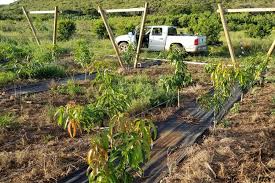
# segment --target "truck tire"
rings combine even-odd
[[[118,45],[119,51],[122,52],[126,52],[127,51],[129,46],[127,42],[120,42]]]

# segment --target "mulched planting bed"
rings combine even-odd
[[[0,182],[53,182],[86,164],[86,158],[89,147],[91,134],[84,133],[73,139],[69,138],[67,131],[58,126],[56,122],[50,117],[55,111],[52,107],[58,107],[66,104],[73,99],[77,104],[86,104],[89,102],[85,95],[78,95],[73,98],[66,95],[56,94],[51,91],[31,95],[17,96],[17,97],[6,95],[1,97],[0,104],[0,115],[8,113],[13,113],[15,117],[16,122],[6,128],[0,129],[0,175],[1,173]],[[182,106],[186,102],[196,98],[200,92],[204,92],[209,89],[209,85],[203,81],[208,79],[206,75],[202,76],[202,72],[201,68],[191,67],[189,72],[195,73],[193,77],[197,84],[189,87],[182,90]],[[176,111],[176,107],[171,107],[161,106],[139,116],[149,118],[156,122],[159,121],[164,121]],[[165,73],[169,73],[171,71],[162,65],[160,68],[155,67],[137,71],[146,73],[154,78]],[[177,116],[186,119],[190,116]],[[191,123],[194,119],[189,120]]]
[[[222,122],[218,125],[216,129],[211,129],[209,137],[205,138],[201,144],[197,144],[190,147],[180,147],[176,153],[186,153],[187,155],[184,161],[177,166],[173,166],[169,176],[162,181],[167,182],[252,182],[274,182],[275,178],[275,118],[274,112],[275,106],[274,101],[275,87],[275,83],[269,83],[262,87],[254,87],[244,96],[244,100],[235,106]]]

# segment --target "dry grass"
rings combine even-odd
[[[55,139],[49,141],[49,142],[39,146],[37,144],[35,147],[31,145],[28,146],[24,149],[11,152],[4,151],[0,152],[0,171],[2,175],[0,178],[0,182],[55,182],[58,177],[66,175],[74,169],[78,168],[79,164],[83,164],[85,160],[86,151],[80,149],[88,149],[88,141],[84,143],[82,140],[75,140],[74,143],[71,139],[72,146],[62,147],[58,145],[58,141]],[[57,146],[55,151],[51,149],[55,146]],[[43,177],[43,179],[40,178]]]
[[[275,118],[270,112],[273,107],[271,94],[275,92],[275,88],[273,84],[269,84],[263,88],[259,88],[256,92],[248,93],[240,104],[240,110],[238,114],[230,113],[225,119],[233,122],[230,128],[223,128],[222,125],[218,126],[214,134],[212,131],[210,136],[204,140],[203,144],[195,145],[176,153],[187,153],[186,159],[179,165],[174,167],[174,171],[167,177],[162,182],[181,182],[185,183],[210,182],[218,182],[222,183],[226,182],[249,183],[275,183],[275,160],[274,156],[275,148],[274,144],[275,134]]]

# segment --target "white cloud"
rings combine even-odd
[[[9,4],[17,0],[0,0],[0,5],[7,4]]]

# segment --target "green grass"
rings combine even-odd
[[[77,25],[77,32],[71,40],[67,41],[58,41],[58,46],[61,51],[61,56],[65,54],[73,56],[73,51],[77,41],[80,40],[86,40],[89,47],[94,54],[94,58],[95,60],[93,69],[98,68],[114,68],[118,66],[115,59],[111,60],[104,56],[115,55],[115,51],[113,50],[111,42],[107,39],[99,40],[94,33],[95,26],[93,25],[100,20],[85,20],[81,19],[75,21]],[[28,52],[32,52],[35,56],[35,52],[41,56],[39,49],[36,44],[31,32],[26,21],[25,20],[19,21],[14,21],[11,20],[7,21],[0,21],[0,38],[5,40],[16,41],[18,46],[22,45],[23,51]],[[245,31],[238,31],[236,32],[230,32],[237,59],[237,61],[247,56],[253,55],[260,51],[266,53],[275,37],[275,31],[273,31],[272,35],[263,39],[249,38],[245,33]],[[197,61],[213,63],[219,61],[230,61],[230,57],[229,53],[223,32],[221,32],[221,41],[224,43],[220,46],[209,46],[209,56],[197,55],[190,55],[185,59],[192,61]],[[48,46],[52,44],[52,20],[48,20],[42,21],[38,19],[34,21],[34,23],[38,30],[38,35],[42,43],[41,47],[46,51]],[[45,78],[60,77],[64,76],[66,71],[57,65],[64,65],[66,58],[61,63],[58,59],[53,65],[39,68],[34,75],[37,79]],[[135,17],[110,17],[110,22],[117,25],[119,27],[123,26],[126,22],[131,21],[138,23],[140,20],[140,16]],[[17,78],[10,72],[7,74],[2,72],[0,75],[0,85],[3,85]],[[151,52],[143,51],[141,53],[141,57],[148,58],[165,58],[165,54],[158,52]],[[26,57],[18,58],[18,63],[22,63]],[[113,31],[118,35],[123,33],[117,29]],[[44,60],[48,60],[46,53]],[[82,72],[82,70],[76,69],[77,72]],[[241,50],[241,44],[245,48]],[[244,49],[244,54],[241,53]],[[36,57],[35,58],[40,59],[40,57]],[[10,28],[4,28],[8,26]]]
[[[0,70],[0,86],[2,86],[8,84],[10,82],[11,82],[16,79],[16,77],[15,73],[11,72],[1,72]]]
[[[59,86],[58,87],[53,89],[52,91],[55,92],[62,94],[68,95],[72,98],[76,96],[77,95],[84,94],[85,92],[84,93],[84,88],[82,87],[73,80],[68,80],[66,84],[67,85],[63,85]]]
[[[11,113],[6,113],[8,114],[4,114],[0,115],[0,129],[3,129],[9,127],[14,127],[15,123],[16,125],[16,120],[14,115]]]

